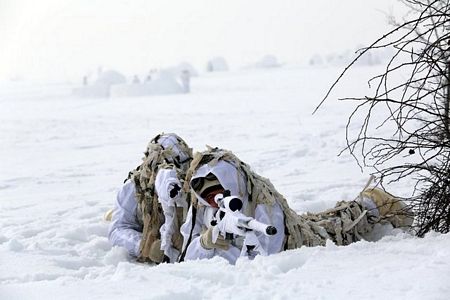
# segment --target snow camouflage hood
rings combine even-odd
[[[186,176],[184,189],[188,190],[190,181],[209,169],[213,170],[222,160],[233,166],[237,172],[237,178],[241,177],[248,196],[248,202],[244,212],[248,216],[254,217],[256,205],[263,204],[270,206],[277,203],[281,206],[285,217],[285,237],[284,249],[294,249],[303,246],[310,246],[325,245],[327,239],[333,240],[337,245],[345,245],[361,239],[361,235],[371,230],[373,225],[368,222],[366,212],[358,202],[354,201],[347,202],[343,201],[337,203],[336,207],[319,214],[312,214],[300,215],[290,208],[286,200],[274,187],[270,180],[257,174],[245,163],[238,158],[230,151],[222,149],[209,147],[206,151],[195,154]],[[205,200],[197,199],[198,195],[191,193],[191,203],[194,211],[200,206],[205,205]],[[193,213],[192,225],[195,219],[195,213]],[[188,247],[188,241],[184,250]],[[204,165],[209,165],[205,169]]]
[[[234,164],[225,160],[220,160],[213,164],[205,164],[199,167],[191,178],[191,182],[197,178],[204,177],[211,173],[217,178],[223,188],[230,191],[232,195],[237,195],[243,200],[244,204],[244,212],[245,210],[245,205],[247,202],[246,181],[245,183],[246,178],[245,174],[237,169]],[[195,189],[191,187],[193,193],[195,193],[198,202],[206,206],[210,206],[207,202]]]
[[[143,261],[151,260],[149,256],[151,247],[154,242],[160,238],[160,234],[159,230],[164,221],[164,217],[161,206],[157,198],[154,185],[157,173],[162,168],[172,168],[176,170],[178,178],[183,184],[187,169],[192,158],[192,149],[176,134],[171,133],[169,134],[160,134],[150,141],[144,154],[143,161],[137,168],[129,173],[127,180],[131,180],[135,183],[136,195],[136,199],[138,203],[138,214],[139,221],[143,226],[143,232],[138,260]],[[173,244],[176,249],[181,250],[182,238],[179,230],[173,234]],[[184,220],[177,220],[180,226]],[[189,195],[189,190],[186,190],[186,195]],[[176,215],[183,217],[182,213]]]

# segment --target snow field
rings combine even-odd
[[[315,69],[279,68],[275,69],[208,74],[192,79],[192,93],[185,95],[100,99],[81,99],[68,96],[71,88],[66,86],[67,95],[61,86],[30,87],[19,84],[5,85],[0,93],[0,155],[2,159],[0,166],[0,299],[312,299],[447,299],[450,291],[449,235],[430,234],[422,240],[386,227],[379,227],[372,236],[373,241],[388,235],[377,242],[361,242],[345,247],[329,244],[325,247],[303,248],[268,257],[257,257],[254,261],[240,260],[235,267],[220,259],[154,266],[134,263],[123,249],[111,247],[107,239],[108,224],[102,220],[103,213],[112,206],[116,192],[130,170],[138,165],[148,140],[161,131],[178,133],[196,150],[203,150],[206,144],[230,149],[262,175],[269,178],[297,212],[318,211],[331,207],[338,200],[354,198],[368,180],[369,172],[362,173],[350,155],[336,156],[345,145],[344,134],[346,118],[354,105],[350,103],[340,103],[332,99],[315,115],[310,115],[332,81],[339,74],[340,69]],[[333,97],[353,95],[363,92],[364,80],[373,69],[360,67],[350,81],[345,81]],[[404,185],[391,187],[397,194],[406,195],[410,188]]]

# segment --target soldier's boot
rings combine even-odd
[[[386,220],[390,222],[395,228],[404,227],[409,227],[412,225],[414,218],[412,211],[406,204],[406,203],[399,198],[394,196],[379,188],[366,188],[362,193],[363,201],[361,202],[366,203],[365,208],[369,207],[369,214],[380,220]],[[373,201],[374,207],[370,208],[371,205],[366,204],[371,202],[369,200]],[[370,212],[371,208],[372,210],[376,208],[378,212]]]

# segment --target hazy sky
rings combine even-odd
[[[207,59],[217,55],[225,57],[233,69],[256,60],[266,54],[274,54],[283,62],[306,62],[313,53],[327,53],[355,48],[358,44],[367,44],[388,29],[387,14],[402,15],[402,6],[395,0],[186,0],[0,0],[0,80],[18,76],[30,79],[40,79],[63,80],[80,78],[84,73],[95,70],[98,65],[102,65],[104,69],[115,68],[127,74],[144,73],[152,67],[163,67],[187,60],[200,70],[205,67]]]

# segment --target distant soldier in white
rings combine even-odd
[[[372,231],[375,223],[388,222],[395,227],[411,227],[413,217],[403,201],[377,188],[366,187],[355,200],[338,202],[335,207],[321,213],[313,214],[299,215],[289,207],[286,200],[275,188],[269,180],[258,175],[246,164],[229,151],[210,147],[207,151],[195,154],[185,182],[192,190],[191,206],[181,230],[184,238],[183,250],[180,260],[188,260],[208,258],[219,256],[234,264],[238,258],[242,256],[253,258],[257,255],[270,255],[284,250],[310,246],[324,245],[328,239],[339,245],[346,245],[362,239],[364,235]]]
[[[183,190],[184,179],[192,157],[192,150],[177,134],[159,134],[148,144],[143,161],[135,170],[131,171],[117,195],[115,206],[112,212],[111,223],[109,230],[109,239],[113,245],[126,248],[129,254],[141,262],[152,262],[156,263],[177,261],[182,245],[182,238],[179,229],[184,220],[184,216],[187,210],[188,203],[187,201],[188,193]]]
[[[88,84],[88,78],[85,74],[85,76],[83,76],[83,86],[87,86]]]
[[[151,72],[149,72],[145,79],[145,82],[149,82],[152,81],[152,76]]]
[[[97,69],[97,78],[100,78],[103,72],[103,70],[102,66],[98,66]]]
[[[181,81],[184,91],[184,93],[189,93],[190,91],[190,72],[187,70],[183,70],[181,73],[180,77]]]
[[[214,69],[213,65],[211,61],[208,61],[207,66],[207,72],[213,72],[214,70]]]
[[[140,80],[138,76],[136,75],[134,75],[132,82],[134,84],[139,84],[140,82]]]

